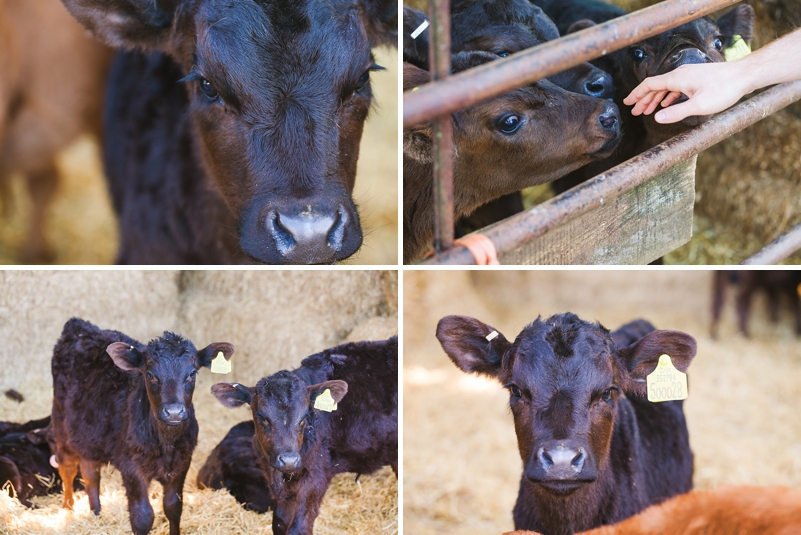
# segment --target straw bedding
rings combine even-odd
[[[522,470],[507,397],[498,383],[462,373],[447,358],[434,336],[437,320],[448,314],[467,314],[487,322],[510,338],[539,315],[570,311],[613,328],[642,316],[661,328],[682,330],[697,338],[699,351],[689,371],[690,396],[685,405],[695,463],[695,488],[709,488],[729,484],[801,486],[801,423],[796,412],[801,393],[801,341],[794,336],[792,314],[783,308],[778,325],[769,323],[762,297],[755,299],[751,319],[752,339],[746,340],[737,331],[732,292],[728,293],[718,340],[710,339],[711,273],[704,271],[644,271],[562,272],[541,271],[535,272],[407,272],[404,281],[404,530],[417,535],[440,533],[473,535],[502,533],[513,528],[511,515]]]
[[[356,186],[352,196],[359,208],[365,238],[363,248],[346,263],[369,264],[396,264],[398,244],[398,141],[397,126],[398,104],[397,90],[398,84],[397,51],[384,48],[375,49],[376,62],[388,69],[371,77],[375,103],[365,124],[357,170]],[[58,156],[60,179],[55,198],[45,215],[45,234],[54,249],[54,264],[108,264],[114,262],[119,242],[119,232],[103,174],[98,145],[94,138],[85,135]],[[31,205],[22,177],[16,176],[11,182],[8,193],[0,192],[0,264],[21,263],[21,254],[30,220]]]
[[[230,410],[219,404],[209,391],[212,384],[221,380],[237,380],[250,385],[266,374],[297,365],[306,355],[345,341],[384,339],[397,333],[397,274],[393,272],[199,272],[0,272],[0,370],[0,391],[13,387],[27,398],[21,404],[0,396],[0,421],[24,421],[49,414],[52,397],[49,359],[64,322],[72,315],[81,316],[105,328],[117,328],[145,342],[167,328],[184,334],[201,346],[213,341],[230,341],[237,345],[232,375],[220,376],[201,370],[193,399],[201,431],[184,490],[183,533],[216,534],[240,533],[271,534],[271,513],[260,515],[244,510],[226,491],[198,490],[195,481],[200,467],[231,426],[250,417],[249,408]],[[0,533],[29,534],[121,534],[130,532],[127,505],[119,474],[107,467],[101,479],[101,515],[95,518],[89,510],[85,493],[79,491],[74,512],[61,509],[61,494],[32,499],[41,508],[30,511],[0,492]],[[398,533],[397,479],[389,467],[355,482],[355,474],[339,474],[328,491],[314,529],[318,534]],[[150,490],[156,518],[152,534],[168,534],[168,524],[162,512],[160,484],[154,482]]]

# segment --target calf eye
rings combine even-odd
[[[524,123],[518,115],[511,114],[505,116],[501,118],[498,124],[498,127],[501,132],[508,135],[515,133],[520,127]]]
[[[195,381],[197,373],[197,371],[192,371],[194,372],[190,373],[186,380],[187,383],[191,383]]]
[[[199,85],[201,90],[208,98],[213,100],[217,98],[219,94],[212,84],[205,78],[201,78],[199,81]]]
[[[370,70],[364,72],[357,82],[354,92],[361,93],[366,87],[370,80]]]
[[[151,384],[155,385],[159,383],[159,380],[155,375],[148,371],[147,373],[146,371],[146,376],[150,384]]]
[[[508,388],[511,394],[512,398],[521,398],[522,394],[518,387],[512,383],[507,384],[503,387]]]
[[[611,399],[612,395],[612,389],[608,389],[602,393],[601,399],[604,401],[608,401]]]
[[[719,38],[715,38],[713,42],[713,45],[716,50],[720,51],[722,48],[722,40]]]
[[[498,52],[497,55],[503,58],[509,56],[509,52],[507,51],[500,51],[502,52]]]
[[[643,60],[646,56],[646,55],[643,49],[639,48],[633,48],[629,51],[633,59],[638,62]]]

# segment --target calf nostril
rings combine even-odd
[[[329,232],[327,242],[330,248],[338,252],[341,250],[345,236],[345,229],[350,220],[348,213],[342,205],[337,208],[336,219]]]
[[[553,460],[549,454],[544,448],[540,448],[537,455],[540,463],[545,469],[550,468],[553,464]]]
[[[607,112],[599,116],[599,122],[602,128],[607,129],[605,130],[610,130],[614,129],[617,124],[618,120],[616,114]]]
[[[295,247],[296,243],[292,234],[281,222],[280,217],[277,211],[272,210],[267,214],[266,221],[267,230],[273,238],[276,244],[276,247],[282,256],[285,256]]]
[[[580,448],[576,456],[572,459],[571,464],[577,471],[581,470],[583,466],[585,457],[583,449]]]
[[[597,98],[601,96],[604,92],[606,88],[603,77],[599,77],[595,79],[586,82],[584,86],[587,94]]]

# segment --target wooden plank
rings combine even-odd
[[[555,265],[580,264],[647,264],[689,241],[692,235],[693,210],[695,197],[695,181],[696,155],[598,208],[560,226],[514,251],[501,255],[499,259],[502,264],[530,265],[542,264]]]

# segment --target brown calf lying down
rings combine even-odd
[[[586,535],[733,535],[737,534],[788,535],[801,533],[801,489],[778,487],[727,486],[711,490],[691,492],[651,507],[639,514],[615,525],[601,527],[582,533]],[[532,531],[514,531],[504,535],[538,535]]]

